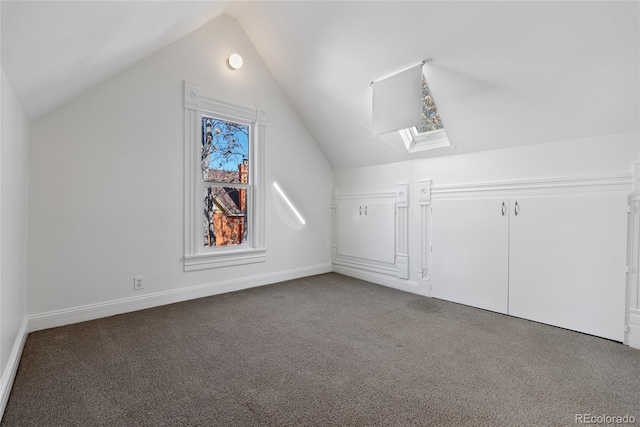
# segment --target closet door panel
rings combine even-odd
[[[434,297],[507,314],[508,294],[508,259],[509,225],[508,198],[483,199],[437,200],[432,201],[432,252],[431,273],[432,295]],[[502,215],[502,205],[505,201],[505,215]]]
[[[365,258],[381,262],[390,263],[395,263],[395,201],[370,201],[365,203],[363,207],[364,229],[364,240],[366,243],[363,249]]]
[[[623,195],[574,196],[527,198],[515,198],[511,200],[509,294],[509,314],[524,318],[620,341],[624,339],[624,320],[626,283],[627,197]],[[515,216],[516,201],[518,212]]]
[[[362,203],[358,200],[342,200],[338,202],[336,210],[336,247],[338,255],[343,255],[355,257],[362,257],[363,248],[367,245],[363,241],[363,235],[362,226],[363,216],[361,210]]]
[[[395,203],[393,199],[385,200],[361,198],[353,198],[355,199],[339,200],[336,210],[336,246],[338,255],[353,257],[371,261],[393,264],[395,260]]]

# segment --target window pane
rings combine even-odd
[[[249,126],[208,117],[202,117],[201,165],[204,182],[248,183],[249,144]]]
[[[422,133],[436,130],[444,128],[436,105],[426,80],[423,75],[422,86],[422,122],[417,128],[417,133]]]
[[[205,188],[204,211],[204,247],[236,245],[241,244],[246,241],[247,232],[246,221],[247,190],[243,188],[233,188],[218,186],[209,186]]]

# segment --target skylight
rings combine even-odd
[[[422,133],[442,129],[444,129],[441,118],[427,82],[423,74],[422,83],[422,123],[417,128],[418,133]]]
[[[450,146],[439,112],[428,84],[423,73],[422,80],[422,111],[421,122],[419,125],[399,131],[407,149],[410,153],[438,148],[446,147]]]

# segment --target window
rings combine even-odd
[[[422,117],[421,115],[422,122],[417,128],[417,133],[424,133],[444,129],[438,110],[425,77],[423,74],[422,81]]]
[[[417,126],[405,129],[399,131],[401,135],[406,147],[409,152],[415,152],[450,146],[440,115],[427,82],[423,73],[422,80],[422,112],[421,123]]]
[[[252,109],[209,98],[199,97],[199,86],[185,82],[185,241],[184,270],[189,271],[266,261],[266,249],[264,245],[264,189],[263,175],[264,149],[267,109],[259,103]]]
[[[420,64],[412,67],[376,82],[370,83],[373,89],[372,98],[372,132],[374,136],[382,135],[392,132],[399,132],[408,152],[415,152],[450,146],[439,112],[424,74],[426,60]]]
[[[249,144],[250,126],[206,116],[202,116],[201,149],[201,159],[202,179],[204,183],[204,247],[243,245],[247,240],[248,235],[247,208],[247,193],[249,189]]]

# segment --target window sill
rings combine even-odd
[[[408,153],[412,153],[451,146],[444,129],[433,131],[418,133],[415,127],[414,128],[404,129],[399,131]]]
[[[211,253],[185,256],[184,261],[184,271],[192,271],[247,264],[265,262],[266,260],[266,248],[260,249],[251,249],[236,251],[229,251],[218,253]]]

